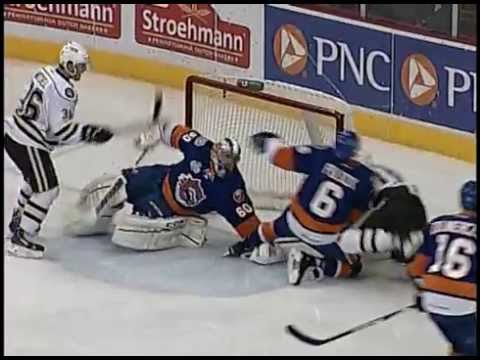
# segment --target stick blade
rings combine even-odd
[[[301,341],[311,345],[317,346],[322,345],[329,341],[325,341],[321,339],[316,339],[304,334],[293,325],[291,324],[290,324],[285,327],[286,332]]]

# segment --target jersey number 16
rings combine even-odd
[[[428,273],[433,273],[440,272],[443,276],[454,279],[460,279],[466,276],[470,271],[472,265],[471,261],[471,257],[475,255],[476,251],[476,245],[473,241],[466,238],[456,238],[449,242],[450,235],[446,234],[441,234],[435,237],[437,244],[435,255],[435,261],[428,269]]]

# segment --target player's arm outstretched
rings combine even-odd
[[[71,116],[69,111],[68,104],[65,104],[65,100],[56,97],[52,97],[46,99],[46,106],[53,109],[49,116],[49,124],[51,124],[52,131],[59,145],[73,145],[83,142],[99,144],[109,141],[113,136],[113,132],[107,127],[90,124],[81,124],[70,119]]]
[[[254,149],[259,153],[267,155],[271,163],[277,167],[284,169],[284,170],[308,174],[310,168],[308,164],[312,161],[311,157],[314,150],[312,149],[318,150],[317,148],[310,146],[303,145],[301,146],[287,146],[283,144],[283,140],[276,134],[268,132],[261,132],[251,136],[251,143]]]
[[[159,124],[154,125],[140,135],[135,141],[136,147],[141,150],[151,149],[161,143],[179,150],[185,153],[193,149],[202,147],[211,141],[204,137],[197,131],[183,125],[173,123],[169,121],[164,121]]]

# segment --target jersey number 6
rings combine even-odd
[[[309,206],[311,212],[318,216],[323,218],[327,218],[331,217],[337,208],[337,200],[343,199],[344,193],[342,187],[330,181],[322,182],[315,194]]]

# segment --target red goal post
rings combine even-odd
[[[238,166],[246,181],[248,190],[257,208],[276,209],[283,208],[300,183],[303,176],[276,168],[264,157],[253,152],[249,145],[249,137],[259,131],[271,131],[281,136],[288,145],[313,144],[334,146],[336,132],[345,129],[353,129],[350,105],[341,99],[324,93],[293,85],[274,81],[215,76],[211,75],[201,76],[192,75],[187,78],[185,92],[185,124],[215,141],[227,137],[235,138],[242,147],[242,158]]]

